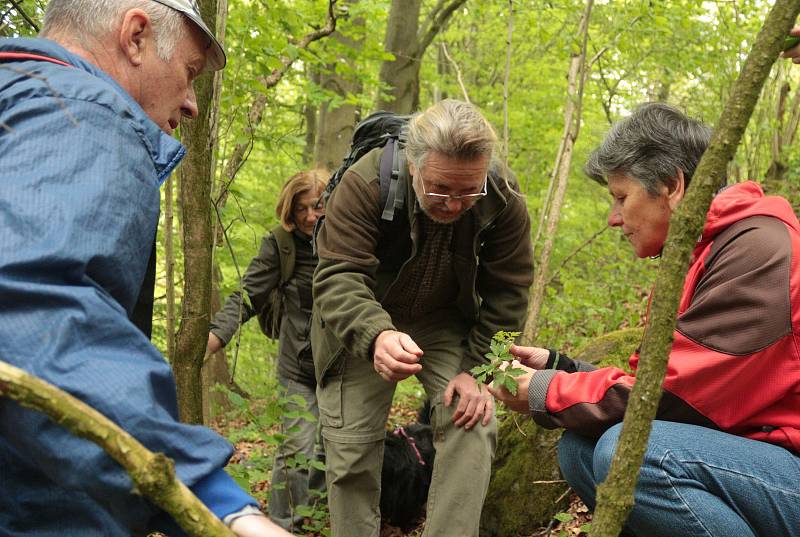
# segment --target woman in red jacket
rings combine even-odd
[[[789,203],[780,197],[766,197],[757,183],[745,182],[721,190],[712,202],[685,281],[660,405],[635,493],[635,505],[626,523],[625,534],[643,537],[676,536],[733,536],[800,535],[800,320],[800,225]],[[709,139],[710,130],[666,104],[649,103],[615,125],[584,167],[590,177],[606,184],[613,199],[608,224],[621,229],[638,257],[659,256],[667,235],[670,216],[680,203]],[[596,485],[605,479],[621,428],[621,423],[638,364],[638,352],[630,358],[631,373],[613,367],[597,368],[540,347],[512,347],[511,351],[530,371],[518,379],[518,397],[500,388],[491,391],[514,410],[530,412],[537,424],[567,429],[559,445],[559,464],[566,479],[590,508],[594,508]]]

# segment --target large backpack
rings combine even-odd
[[[295,262],[295,248],[293,236],[279,225],[272,229],[271,233],[277,241],[280,269],[280,279],[278,285],[273,288],[263,306],[257,315],[259,325],[264,335],[272,339],[278,339],[280,331],[281,319],[285,308],[284,303],[284,288],[294,272]]]
[[[392,112],[379,111],[373,113],[357,124],[353,134],[350,149],[339,168],[332,175],[323,193],[323,199],[327,200],[349,167],[372,149],[384,147],[380,163],[380,202],[383,209],[381,220],[393,222],[395,210],[404,207],[404,197],[396,191],[401,175],[407,173],[407,167],[401,164],[404,158],[403,152],[399,150],[405,140],[405,128],[411,116],[396,114]]]

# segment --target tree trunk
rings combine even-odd
[[[175,293],[175,278],[174,272],[175,264],[174,231],[173,223],[174,213],[173,195],[174,191],[174,181],[171,176],[164,184],[165,194],[165,212],[163,232],[165,256],[164,254],[166,289],[166,329],[167,357],[168,362],[172,363],[175,355],[175,310],[176,306]]]
[[[422,0],[393,0],[386,27],[385,49],[394,55],[394,59],[383,61],[380,72],[381,85],[387,88],[386,93],[380,92],[376,103],[376,110],[384,110],[407,114],[417,109],[419,104],[419,62],[415,61],[417,49],[417,35],[419,24],[419,17]]]
[[[773,63],[781,52],[784,39],[800,12],[800,0],[777,0],[759,34],[721,115],[710,144],[700,163],[684,200],[673,216],[653,296],[650,319],[642,344],[637,379],[628,402],[619,442],[606,480],[597,489],[597,506],[591,529],[591,537],[617,537],[634,502],[633,493],[655,415],[661,396],[661,389],[672,344],[677,311],[685,275],[693,248],[705,222],[706,213],[721,178],[726,174],[728,164],[734,155]]]
[[[391,111],[401,114],[409,114],[419,108],[419,74],[422,57],[430,44],[456,10],[464,4],[467,0],[439,0],[420,28],[419,19],[422,0],[393,0],[388,20],[385,44],[385,49],[394,55],[394,59],[383,62],[380,73],[381,86],[388,89],[385,94],[380,92],[376,101],[376,109]]]
[[[314,155],[315,166],[331,170],[338,168],[349,149],[350,143],[357,119],[358,110],[354,104],[350,104],[345,100],[350,96],[358,94],[361,90],[359,82],[351,75],[342,75],[335,64],[327,66],[325,71],[320,77],[320,84],[323,89],[333,92],[337,98],[322,105],[319,110]],[[345,33],[344,25],[340,25],[340,29],[334,32],[333,36],[340,44],[358,52],[363,48],[363,40],[354,40]],[[359,17],[351,22],[354,27],[364,27],[364,19]],[[349,67],[348,71],[354,72],[353,60],[348,59]],[[351,4],[358,0],[349,0]],[[363,30],[356,33],[363,34]]]
[[[304,125],[305,129],[305,142],[303,154],[303,162],[306,167],[310,167],[314,164],[317,127],[317,116],[319,107],[313,101],[311,97],[307,96],[303,109]],[[306,70],[306,74],[312,84],[319,86],[321,81],[318,66],[307,66]]]
[[[256,96],[249,108],[247,126],[243,134],[247,141],[241,141],[236,143],[224,167],[223,178],[224,183],[217,200],[218,205],[224,204],[224,199],[227,194],[227,189],[234,179],[240,168],[243,164],[252,146],[255,130],[260,125],[267,100],[266,93],[262,93]],[[306,35],[298,40],[294,48],[299,51],[308,49],[310,44],[327,36],[335,31],[337,20],[335,12],[335,7],[338,0],[328,0],[328,17],[325,26]],[[269,76],[257,78],[265,90],[269,90],[277,85],[300,55],[294,55],[293,57],[285,56],[280,59],[281,66],[272,71]]]
[[[187,156],[181,166],[179,176],[182,184],[181,193],[181,205],[184,227],[183,243],[184,253],[184,289],[181,307],[181,320],[176,338],[175,355],[172,365],[175,374],[180,417],[186,423],[203,423],[203,396],[201,372],[205,353],[209,323],[211,291],[211,252],[212,242],[211,219],[211,188],[214,164],[215,126],[212,122],[215,90],[215,77],[222,74],[206,72],[195,80],[194,86],[199,114],[193,121],[181,121],[182,140],[187,149]],[[199,4],[203,18],[212,29],[217,27],[217,0],[201,0]]]
[[[588,26],[594,0],[587,0],[580,23],[576,41],[580,42],[580,49],[574,52],[571,57],[568,75],[568,87],[564,115],[564,131],[551,178],[551,187],[555,183],[555,191],[549,209],[546,202],[542,209],[542,215],[547,214],[546,229],[542,234],[542,228],[545,224],[544,220],[540,221],[535,244],[541,235],[545,237],[536,267],[536,275],[531,292],[530,302],[522,340],[529,345],[535,340],[539,315],[547,287],[550,260],[566,191],[574,146],[580,130],[583,91],[586,78],[586,53],[588,37]]]
[[[202,369],[203,409],[204,423],[210,423],[220,410],[224,411],[231,410],[232,406],[226,394],[212,390],[217,384],[230,389],[233,383],[228,365],[224,348],[219,351],[207,357]],[[219,266],[214,262],[212,269],[211,316],[221,309],[221,300],[219,288],[221,277]]]
[[[765,191],[771,194],[783,193],[781,187],[789,167],[786,161],[795,137],[800,119],[800,86],[796,87],[790,103],[789,98],[791,91],[790,82],[783,82],[779,91],[778,101],[776,105],[776,119],[777,125],[774,129],[771,151],[771,161],[766,172],[763,182]]]

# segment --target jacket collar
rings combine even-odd
[[[184,146],[174,138],[168,135],[156,124],[149,117],[137,102],[109,75],[97,66],[78,55],[70,52],[56,42],[42,38],[15,38],[11,39],[0,39],[0,51],[17,52],[24,52],[47,56],[69,64],[74,67],[95,77],[108,85],[110,89],[119,95],[125,103],[138,131],[146,144],[153,160],[158,176],[159,185],[163,183],[186,154]]]

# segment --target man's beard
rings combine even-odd
[[[431,207],[427,206],[423,201],[418,199],[418,203],[424,214],[433,221],[439,224],[452,224],[459,220],[471,207],[456,213],[449,214],[448,217],[439,216],[431,211]]]

